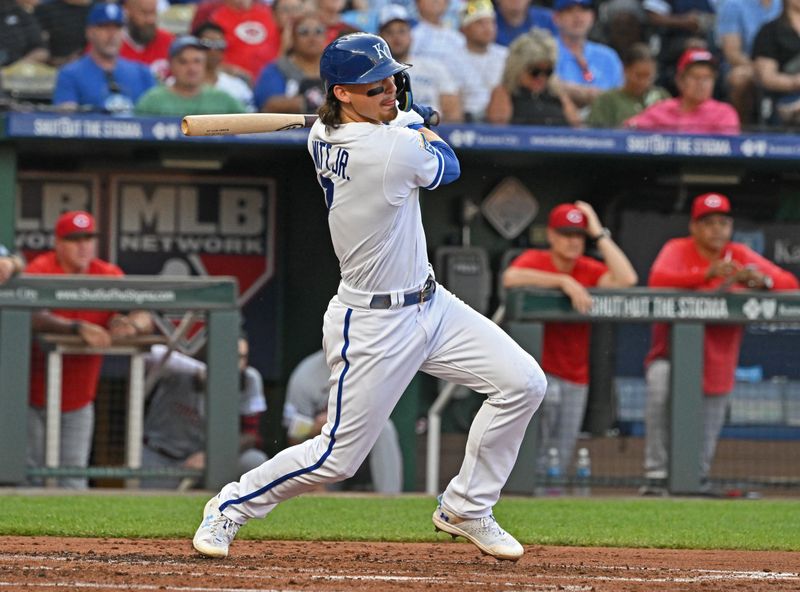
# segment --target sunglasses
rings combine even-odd
[[[201,39],[200,41],[203,46],[210,50],[223,50],[227,48],[227,42],[223,39],[214,40],[210,39]]]
[[[323,27],[298,27],[295,33],[299,36],[318,35],[323,35],[326,33],[326,29]]]
[[[532,77],[537,78],[542,76],[549,77],[553,74],[554,70],[552,67],[546,68],[534,67],[528,68],[528,72]]]

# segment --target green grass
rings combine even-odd
[[[550,545],[768,550],[800,551],[800,501],[773,500],[623,499],[534,499],[514,498],[501,500],[495,510],[498,521],[524,543]],[[13,494],[1,496],[0,535],[35,535],[150,538],[190,538],[199,522],[206,496],[42,495],[26,496]],[[434,532],[429,518],[436,503],[432,498],[411,496],[387,499],[376,497],[314,496],[308,495],[282,503],[266,520],[252,520],[240,533],[239,538],[262,539],[313,540],[434,541],[448,538]]]

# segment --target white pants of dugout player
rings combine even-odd
[[[367,455],[395,405],[418,370],[460,384],[488,396],[471,425],[463,466],[444,492],[441,506],[455,515],[470,519],[489,516],[513,467],[527,425],[543,398],[547,382],[538,364],[497,326],[462,302],[439,285],[432,300],[420,304],[383,309],[369,309],[370,295],[341,289],[331,301],[324,318],[323,347],[334,379],[329,401],[328,420],[319,436],[287,449],[222,489],[220,510],[229,518],[241,524],[254,517],[264,517],[276,504],[325,483],[351,477]]]
[[[670,361],[660,359],[652,362],[647,368],[646,375],[647,396],[645,411],[645,477],[651,479],[663,479],[668,476],[669,410]],[[702,481],[708,478],[718,439],[723,426],[729,398],[727,395],[703,396],[703,425],[702,448],[699,452],[699,474]]]

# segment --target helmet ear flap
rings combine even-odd
[[[393,75],[395,85],[397,89],[396,93],[398,104],[398,108],[402,111],[406,112],[410,111],[413,103],[413,94],[411,88],[411,83],[409,75],[406,71],[402,71]]]

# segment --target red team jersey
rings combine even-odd
[[[168,52],[174,37],[171,33],[162,29],[157,29],[155,37],[151,43],[146,46],[141,46],[136,43],[126,35],[123,36],[123,42],[120,51],[120,56],[124,58],[149,65],[153,74],[157,80],[164,80],[169,73]]]
[[[82,408],[94,400],[102,362],[102,355],[68,355],[63,357],[62,378],[62,412],[68,412]],[[45,406],[45,368],[44,355],[35,343],[31,362],[30,405],[41,408]],[[57,261],[54,252],[47,252],[34,259],[24,271],[28,274],[61,275],[65,273]],[[115,311],[67,310],[52,310],[53,314],[70,319],[83,320],[105,327]],[[95,258],[90,264],[87,274],[102,276],[124,276],[122,270],[115,265]]]
[[[589,383],[589,343],[591,328],[590,323],[557,323],[552,322],[544,324],[544,339],[541,366],[545,372],[566,380],[584,385]],[[608,269],[603,263],[586,256],[581,256],[569,275],[584,287],[594,287]],[[550,251],[530,249],[523,253],[511,263],[511,267],[528,268],[554,273],[563,273],[554,266]]]
[[[687,290],[710,291],[719,289],[724,280],[718,276],[708,281],[705,276],[710,264],[698,251],[691,236],[669,240],[662,248],[652,266],[648,285],[655,288],[677,288]],[[706,395],[725,395],[733,389],[735,373],[743,332],[741,326],[708,324],[704,330],[704,367],[703,388]],[[741,264],[754,266],[773,280],[774,289],[789,290],[798,288],[798,281],[794,276],[761,256],[745,245],[731,242],[725,247],[723,256]],[[645,360],[645,366],[656,359],[669,358],[669,324],[657,323],[653,325],[651,348]],[[744,289],[734,285],[731,289]]]
[[[211,20],[223,28],[227,45],[224,55],[224,62],[240,67],[249,72],[255,81],[261,70],[278,56],[280,49],[280,30],[269,7],[260,3],[254,3],[247,11],[235,10],[225,4],[212,13]]]

